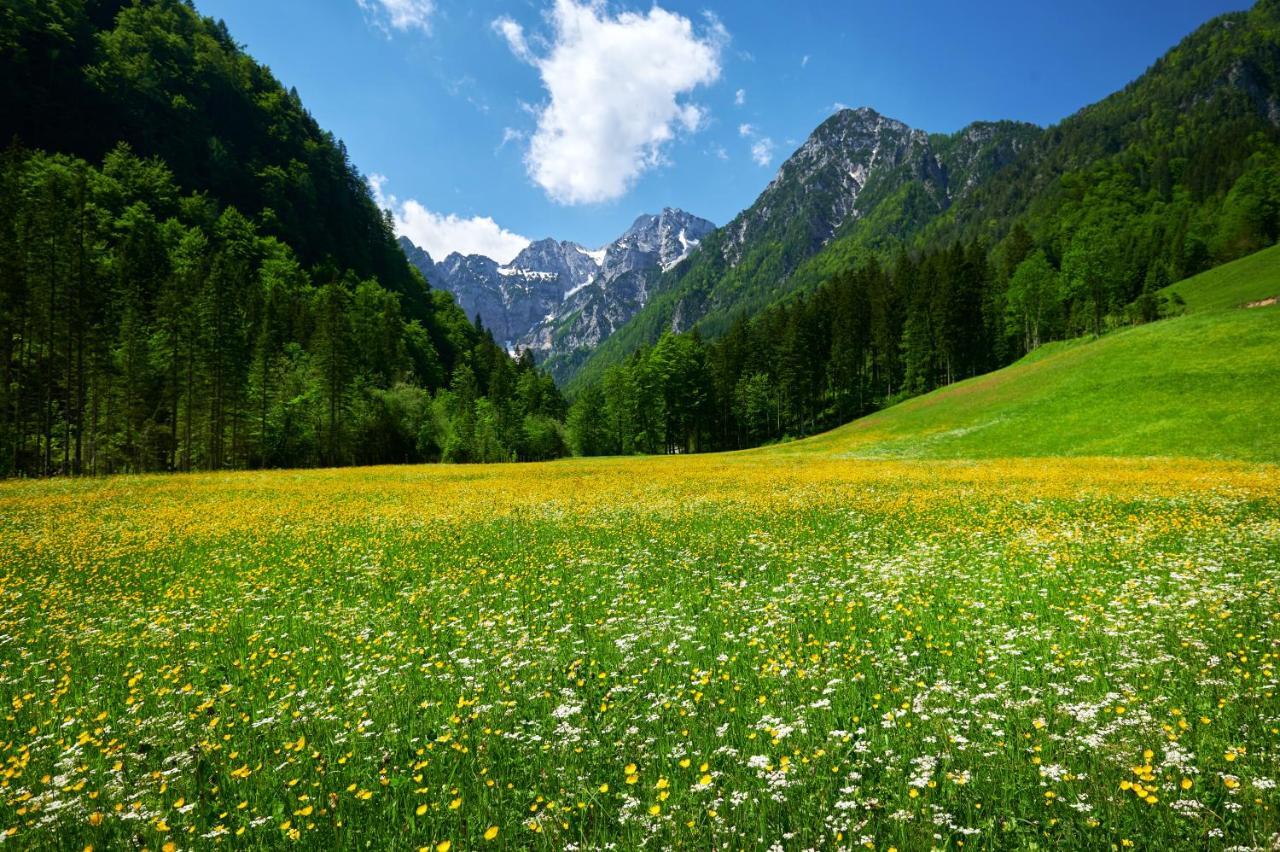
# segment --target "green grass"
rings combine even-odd
[[[1201,312],[1237,308],[1249,303],[1280,296],[1280,244],[1169,286],[1161,292],[1167,295],[1179,294],[1185,300],[1188,312]]]
[[[387,468],[0,483],[0,829],[17,848],[184,848],[433,849],[750,849],[1109,848],[1267,848],[1280,828],[1273,785],[1280,777],[1276,662],[1280,652],[1280,491],[1274,469],[1206,462],[1049,461],[962,463],[844,461],[773,454],[573,461],[523,466]]]
[[[894,406],[795,447],[798,452],[839,452],[862,457],[944,458],[988,458],[1018,456],[1174,456],[1280,462],[1280,307],[1214,311],[1203,306],[1250,297],[1266,289],[1227,274],[1185,282],[1189,305],[1202,308],[1197,313],[1116,332],[1095,340],[1050,344],[1015,365]],[[1214,283],[1224,285],[1224,291],[1209,292]],[[1251,268],[1261,262],[1251,257]]]

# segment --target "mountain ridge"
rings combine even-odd
[[[555,360],[559,341],[569,340],[575,346],[592,345],[629,319],[645,302],[649,280],[676,266],[715,228],[712,222],[668,206],[656,214],[641,214],[619,238],[593,251],[575,242],[546,238],[530,243],[510,263],[502,264],[483,255],[466,255],[455,252],[438,261],[404,235],[398,240],[408,259],[434,285],[451,292],[468,315],[475,317],[511,350],[531,350],[542,360]]]

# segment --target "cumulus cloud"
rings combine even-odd
[[[745,89],[738,89],[735,93],[734,104],[740,107],[744,105],[746,100],[746,93]]]
[[[748,123],[744,123],[739,126],[739,135],[745,139],[752,140],[750,151],[752,159],[757,165],[764,167],[769,166],[773,159],[775,144],[770,137],[761,135],[756,127]]]
[[[414,29],[429,33],[431,17],[435,10],[434,0],[356,0],[357,4],[374,24],[389,34],[392,29],[404,32]]]
[[[507,16],[492,24],[517,58],[537,68],[549,98],[534,109],[537,124],[524,157],[529,176],[555,201],[566,204],[598,203],[622,197],[640,175],[664,162],[664,148],[681,132],[694,132],[705,124],[705,110],[686,99],[689,93],[720,78],[720,54],[729,37],[718,20],[708,16],[700,33],[688,19],[653,5],[647,13],[623,12],[611,16],[602,3],[556,0],[548,15],[553,34],[545,51],[535,52],[521,25]]]
[[[774,153],[774,143],[769,137],[765,137],[753,142],[751,149],[751,155],[754,162],[761,167],[767,167],[772,162]]]
[[[397,235],[408,237],[413,243],[426,250],[438,262],[455,251],[465,255],[478,254],[489,257],[501,264],[509,263],[521,251],[531,243],[529,239],[502,228],[490,217],[460,217],[454,214],[439,214],[428,209],[418,201],[411,199],[403,201],[386,193],[386,177],[376,174],[369,177],[368,182],[378,206],[391,212]]]

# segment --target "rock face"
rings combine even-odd
[[[545,239],[530,244],[506,267],[485,256],[453,253],[438,263],[405,236],[399,242],[410,262],[435,286],[450,291],[468,316],[475,317],[511,350],[530,348],[542,359],[551,353],[556,341],[563,338],[573,347],[592,346],[630,318],[645,302],[649,281],[682,261],[715,226],[710,222],[679,210],[667,209],[656,215],[642,215],[621,237],[598,251],[590,251],[573,242]]]
[[[739,264],[756,244],[784,242],[787,254],[798,260],[815,252],[849,222],[866,216],[884,202],[898,204],[905,189],[934,213],[944,211],[957,197],[1016,156],[1022,147],[1040,134],[1038,127],[1010,122],[973,124],[953,136],[932,135],[865,108],[840,110],[822,123],[784,164],[754,204],[728,225],[720,250],[729,267]]]
[[[540,360],[559,359],[571,353],[595,346],[633,316],[646,303],[652,282],[685,259],[715,227],[713,223],[682,211],[668,208],[657,215],[643,215],[619,238],[604,249],[598,273],[586,286],[569,294],[558,312],[534,328],[520,342],[521,346],[530,348]]]
[[[772,236],[772,232],[789,222],[801,225],[804,230],[790,235],[808,244],[802,248],[809,253],[828,240],[845,221],[859,214],[859,199],[873,177],[908,166],[926,184],[937,186],[944,180],[940,166],[929,153],[929,135],[866,108],[838,112],[818,127],[787,161],[751,207],[738,216],[728,227],[721,249],[725,261],[732,267],[740,262],[752,244]]]

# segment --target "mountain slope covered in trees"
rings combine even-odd
[[[563,402],[551,381],[525,360],[518,363],[468,321],[446,292],[434,292],[408,262],[342,145],[316,125],[299,100],[239,48],[225,28],[177,0],[13,0],[0,18],[0,226],[0,474],[40,474],[424,460],[490,460],[557,456]]]
[[[829,242],[813,253],[813,233],[768,233],[728,251],[743,218],[710,236],[688,261],[663,279],[651,304],[595,351],[569,385],[576,390],[600,379],[607,368],[665,333],[698,327],[712,337],[725,331],[735,313],[752,314],[764,304],[789,298],[876,259],[889,262],[902,247],[914,253],[938,253],[953,243],[978,244],[994,271],[988,316],[1002,316],[1008,275],[1028,250],[1042,250],[1048,263],[1082,296],[1073,307],[1091,312],[1087,322],[1097,331],[1126,320],[1125,306],[1168,283],[1270,244],[1277,238],[1280,204],[1280,4],[1264,0],[1248,12],[1227,15],[1205,24],[1127,88],[1042,132],[1006,125],[998,145],[982,142],[983,124],[953,137],[931,137],[937,163],[974,163],[967,171],[948,165],[963,189],[939,204],[931,169],[915,167],[891,192],[857,196],[858,205],[876,202],[832,232]],[[789,160],[774,184],[743,217],[759,218],[761,204],[796,171]],[[796,157],[830,134],[821,127]],[[1022,354],[1015,349],[1002,354],[1004,361]]]

